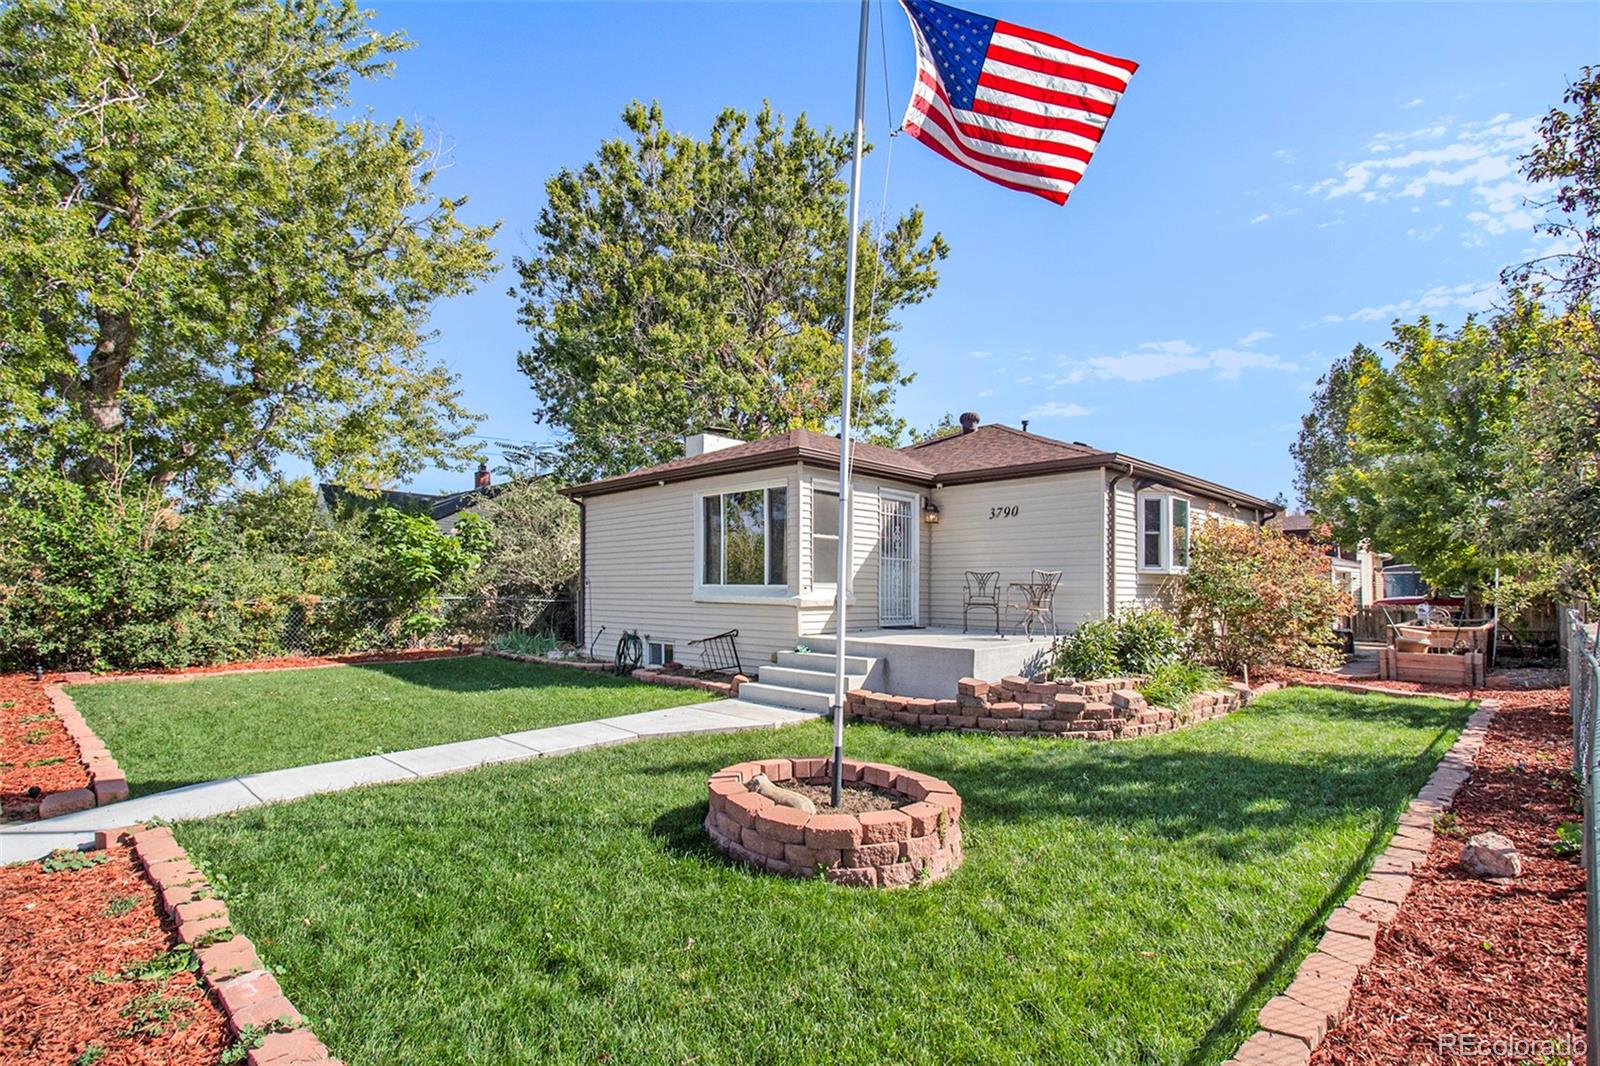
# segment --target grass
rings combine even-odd
[[[1349,894],[1461,726],[1467,706],[1297,689],[1270,695],[1238,714],[1165,735],[1114,744],[907,732],[853,724],[846,735],[850,754],[916,768],[952,781],[964,795],[965,864],[944,882],[898,893],[854,890],[754,874],[732,866],[709,846],[701,829],[708,772],[748,757],[825,752],[830,742],[824,722],[767,733],[675,738],[298,801],[176,827],[179,838],[224,887],[236,928],[252,938],[324,1042],[347,1063],[588,1062],[1218,1063],[1251,1031],[1256,1010],[1289,981],[1328,912]]]
[[[707,692],[646,685],[560,667],[527,664],[490,657],[464,657],[428,661],[214,676],[186,682],[119,682],[75,688],[72,695],[91,726],[112,751],[128,778],[131,795],[139,795],[223,777],[393,751],[693,703],[712,698]]]

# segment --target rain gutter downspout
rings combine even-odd
[[[1120,472],[1107,483],[1107,533],[1106,556],[1107,569],[1106,588],[1106,616],[1110,617],[1116,611],[1116,557],[1117,535],[1117,513],[1115,503],[1115,488],[1124,478],[1133,478],[1135,471],[1134,463],[1129,460],[1126,471]]]

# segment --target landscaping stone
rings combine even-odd
[[[1509,839],[1497,833],[1485,832],[1472,836],[1463,847],[1460,856],[1461,865],[1471,876],[1488,879],[1510,879],[1519,876],[1522,868],[1520,854]]]
[[[1181,715],[1169,708],[1151,708],[1138,690],[1145,678],[1111,678],[1086,681],[1032,681],[1013,675],[992,684],[968,677],[958,682],[956,699],[933,701],[859,689],[847,692],[845,712],[849,717],[928,730],[955,730],[1058,737],[1096,741],[1138,737],[1164,732],[1236,710],[1246,701],[1235,687],[1194,694]]]
[[[39,800],[39,818],[42,820],[95,807],[97,804],[94,792],[89,788],[79,788],[66,791],[46,794]]]
[[[824,786],[832,781],[832,760],[801,758],[735,764],[712,774],[707,783],[708,809],[703,825],[717,847],[733,860],[782,876],[813,877],[820,870],[828,882],[845,886],[891,888],[929,882],[944,877],[961,863],[960,798],[947,781],[885,764],[844,761],[840,767],[843,781],[896,793],[904,805],[897,809],[863,811],[859,813],[805,813],[746,790],[744,781],[762,773],[776,785]]]
[[[1285,995],[1280,995],[1268,1001],[1261,1011],[1258,1020],[1259,1027],[1265,1031],[1278,1033],[1300,1040],[1310,1049],[1319,1045],[1329,1026],[1326,1012],[1309,1006]]]

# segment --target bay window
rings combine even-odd
[[[702,496],[700,576],[702,586],[787,586],[787,489],[775,487]]]
[[[1185,570],[1188,566],[1191,519],[1189,499],[1175,495],[1159,493],[1142,493],[1139,497],[1139,523],[1138,538],[1139,568],[1146,571],[1169,572]]]

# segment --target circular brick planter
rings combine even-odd
[[[709,809],[704,825],[717,847],[732,859],[768,872],[803,879],[821,874],[831,883],[886,888],[926,883],[943,878],[962,861],[959,794],[944,780],[893,766],[847,760],[841,763],[844,783],[877,787],[905,798],[897,809],[848,814],[810,814],[780,805],[750,790],[748,782],[762,772],[775,784],[798,783],[823,785],[831,782],[832,759],[784,758],[739,763],[714,773],[708,781]]]

